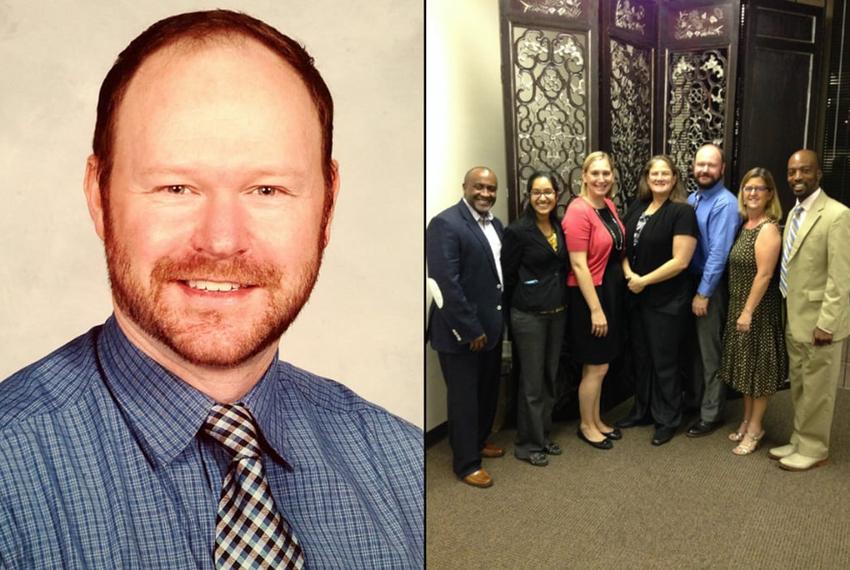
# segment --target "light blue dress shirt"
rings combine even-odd
[[[213,401],[165,370],[130,343],[112,317],[101,327],[97,327],[0,384],[0,568],[159,569],[211,568],[215,520],[222,482],[230,459],[227,451],[199,431]],[[275,503],[291,525],[307,556],[307,568],[418,568],[423,566],[423,456],[421,431],[334,382],[316,376],[276,359],[257,385],[242,399],[257,421],[263,448],[263,463]]]
[[[697,290],[698,294],[708,297],[712,296],[725,271],[728,256],[742,221],[738,208],[737,198],[720,181],[712,187],[692,193],[688,198],[688,203],[696,207],[696,215],[699,232],[698,243],[689,267],[691,272],[701,277]]]

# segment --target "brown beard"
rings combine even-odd
[[[256,262],[241,256],[219,261],[198,254],[177,259],[166,256],[157,260],[151,273],[147,290],[133,277],[130,256],[123,245],[114,234],[108,210],[105,213],[105,247],[109,277],[115,304],[146,333],[165,345],[191,364],[210,367],[229,368],[244,363],[278,341],[295,319],[311,294],[318,276],[324,249],[324,218],[315,245],[316,251],[311,261],[300,268],[297,274],[286,276],[273,264]],[[197,333],[188,326],[188,319],[178,311],[168,307],[163,296],[164,287],[168,284],[189,279],[203,279],[244,284],[263,288],[269,297],[266,311],[243,337],[214,349],[209,346],[198,346]],[[223,329],[234,323],[217,310],[192,314],[193,320],[200,320],[199,328],[207,330]],[[282,284],[282,278],[286,279],[286,286]]]

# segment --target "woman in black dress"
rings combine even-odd
[[[635,375],[635,394],[633,407],[629,415],[614,425],[624,428],[654,422],[656,427],[652,445],[662,445],[672,438],[681,421],[682,389],[679,374],[679,347],[690,302],[688,277],[685,273],[697,244],[698,230],[694,208],[687,204],[685,190],[677,169],[669,157],[659,154],[651,158],[644,167],[639,183],[638,196],[625,215],[626,237],[626,257],[622,264],[629,291],[627,302],[629,316],[631,346]]]
[[[560,446],[549,438],[559,360],[565,328],[566,310],[566,268],[567,256],[564,237],[556,211],[559,189],[556,179],[551,173],[536,172],[529,178],[527,190],[529,202],[521,216],[504,230],[501,258],[505,287],[505,296],[509,309],[512,339],[517,349],[520,367],[517,416],[517,434],[514,453],[516,457],[537,466],[548,465],[548,455],[560,455]]]
[[[586,157],[582,167],[582,184],[580,196],[570,202],[562,223],[569,253],[571,271],[568,277],[569,330],[575,359],[582,364],[582,376],[578,392],[581,421],[577,434],[579,439],[598,449],[612,449],[612,440],[620,439],[622,433],[603,421],[600,414],[601,388],[610,364],[620,353],[623,297],[623,272],[621,263],[624,245],[624,230],[611,197],[615,194],[614,166],[608,154],[597,150]]]

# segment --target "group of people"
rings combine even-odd
[[[595,448],[608,451],[630,426],[655,424],[651,444],[660,446],[672,440],[687,409],[699,408],[699,418],[685,433],[690,437],[706,436],[721,427],[727,386],[744,395],[743,418],[730,436],[737,456],[754,453],[765,435],[763,421],[769,398],[790,377],[794,419],[789,443],[769,451],[783,469],[801,471],[823,464],[827,457],[843,340],[850,332],[850,209],[827,196],[819,186],[822,175],[816,153],[805,148],[790,155],[786,179],[797,201],[781,232],[782,209],[774,177],[767,169],[755,167],[744,174],[736,196],[723,185],[725,166],[722,149],[707,143],[695,155],[692,174],[699,189],[688,195],[677,167],[669,156],[652,156],[641,172],[637,195],[621,218],[612,199],[616,192],[615,163],[605,151],[589,153],[582,164],[581,191],[568,205],[562,220],[557,217],[559,179],[553,172],[534,172],[527,181],[527,207],[506,229],[491,211],[497,191],[496,175],[486,167],[471,168],[464,180],[462,201],[433,218],[426,231],[429,284],[434,299],[429,316],[429,339],[439,358],[447,388],[449,437],[456,476],[474,487],[488,487],[493,484],[480,459],[504,456],[504,450],[489,442],[498,391],[503,327],[507,326],[519,360],[515,456],[536,466],[547,466],[550,456],[562,454],[561,446],[550,438],[562,342],[566,336],[580,367],[578,439]],[[601,388],[610,364],[625,350],[631,350],[635,387],[630,414],[611,425],[600,417]],[[682,372],[693,365],[693,376]]]

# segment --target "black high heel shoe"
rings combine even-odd
[[[578,438],[593,447],[597,449],[608,450],[613,448],[613,443],[607,438],[606,438],[600,442],[595,442],[587,438],[582,431],[581,428],[578,428],[577,433]]]

